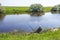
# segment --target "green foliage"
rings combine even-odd
[[[5,8],[5,13],[8,14],[16,14],[14,13],[19,14],[27,12],[25,11],[28,10],[28,7],[2,7]]]
[[[4,12],[7,14],[15,14],[16,11],[16,14],[25,14],[26,12],[29,8],[30,7],[15,7],[14,7],[5,6],[1,8],[4,8]],[[44,11],[46,12],[50,12],[50,11],[52,7],[44,7]]]
[[[4,9],[2,7],[0,2],[0,14],[4,13]]]
[[[50,12],[52,8],[53,7],[44,7],[44,11],[46,12]]]
[[[57,5],[55,6],[51,9],[52,14],[53,13],[60,13],[60,5]]]
[[[40,12],[38,11],[43,11],[43,6],[40,4],[32,4],[29,9],[29,11],[35,11],[33,12],[37,11]]]
[[[40,34],[36,33],[27,34],[23,34],[19,33],[21,34],[16,34],[4,33],[0,34],[0,40],[60,40],[60,30],[56,31],[52,32],[54,31],[49,31],[41,33]]]
[[[55,10],[60,10],[60,5],[57,5],[53,7]]]

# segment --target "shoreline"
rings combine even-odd
[[[8,6],[3,6],[2,8],[4,9],[4,13],[8,14],[12,14],[16,13],[25,14],[25,12],[30,8],[28,7],[14,7],[10,6],[12,7]],[[50,12],[50,11],[52,7],[44,7],[44,11],[46,12]]]

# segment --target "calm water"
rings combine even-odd
[[[42,29],[50,28],[59,27],[60,27],[60,14],[51,14],[50,12],[48,13],[44,14],[46,15],[38,16],[30,16],[29,14],[25,14],[15,15],[7,15],[0,17],[0,32],[10,32],[15,30],[19,30],[20,32],[24,31],[29,32],[33,32],[34,29],[34,31],[38,29],[36,28],[42,27]]]

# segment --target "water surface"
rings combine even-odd
[[[19,30],[20,32],[24,31],[22,32],[32,32],[36,30],[40,27],[42,27],[42,29],[50,28],[59,27],[60,27],[60,14],[52,14],[49,12],[50,13],[45,13],[45,15],[39,16],[30,16],[29,14],[25,14],[13,15],[7,15],[0,17],[0,32],[10,32],[15,30]]]

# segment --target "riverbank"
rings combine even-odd
[[[13,34],[7,33],[0,34],[0,40],[60,40],[60,30],[56,30],[58,31],[49,31],[41,33],[38,34],[38,33],[24,34],[20,34],[16,33]]]
[[[4,12],[7,14],[15,14],[16,13],[25,14],[25,12],[30,8],[28,7],[14,7],[4,6],[3,9],[4,7]],[[50,11],[52,7],[44,7],[44,11],[46,12],[50,12]]]

